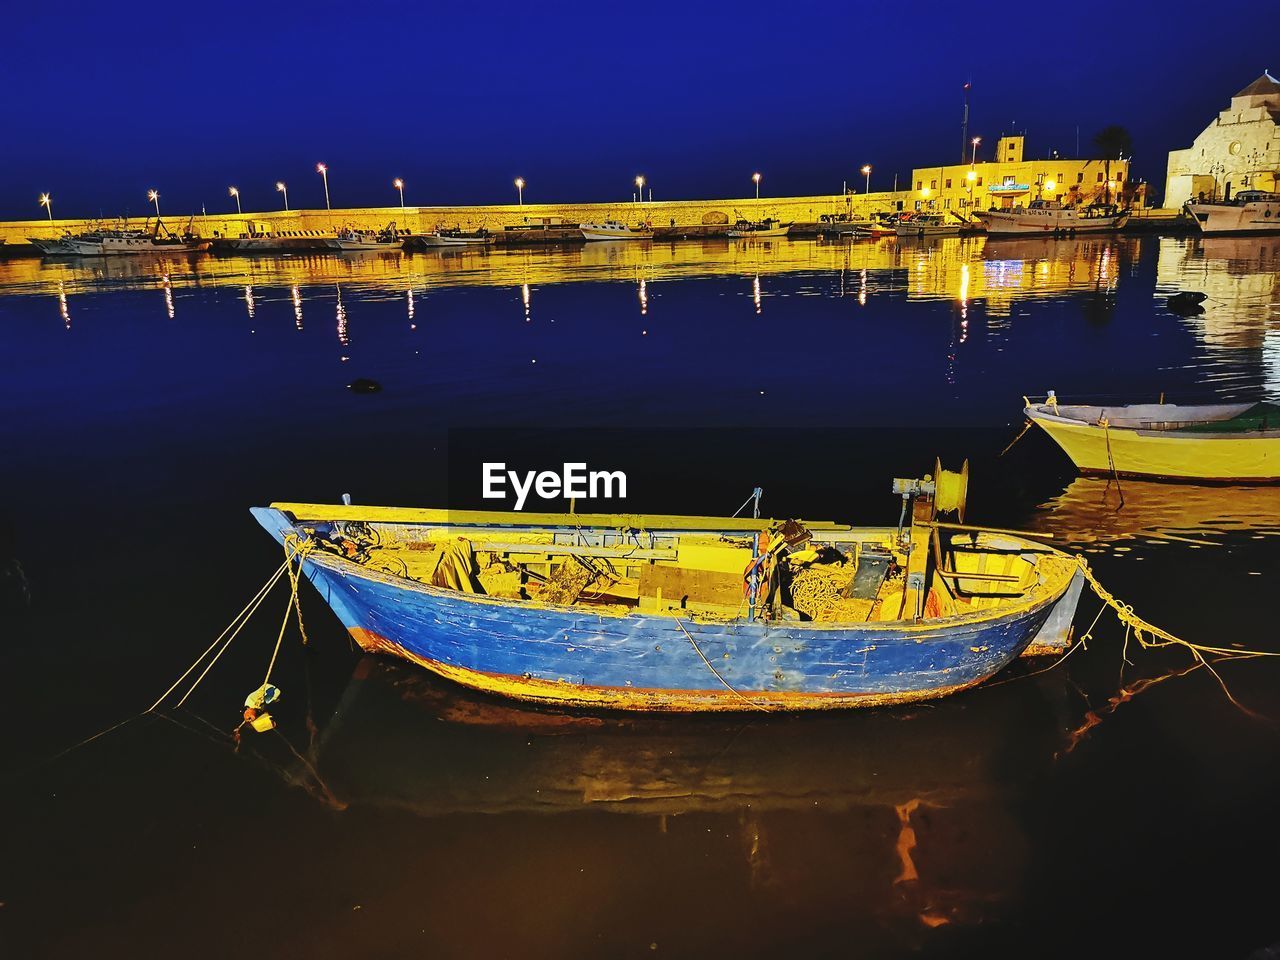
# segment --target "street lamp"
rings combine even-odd
[[[327,166],[322,163],[318,163],[316,168],[323,178],[326,203],[326,209],[331,211],[331,207],[327,180]]]
[[[755,185],[756,200],[759,200],[760,196],[759,189],[760,191],[760,183],[763,176],[758,172],[752,174],[752,179]]]
[[[517,188],[518,194],[518,205],[523,206],[523,189],[527,182],[522,177],[518,177],[514,180],[514,184]]]
[[[405,206],[404,195],[404,183],[402,179],[397,178],[393,180],[393,186],[399,191],[400,197],[400,204],[403,211]]]
[[[966,173],[966,179],[968,183],[969,203],[970,210],[974,205],[973,192],[977,176],[975,170],[971,168],[971,170]]]
[[[155,205],[157,218],[159,221],[160,215],[158,200],[158,190],[152,189],[147,193],[148,200],[152,201]]]
[[[976,163],[976,150],[981,141],[981,137],[974,137],[971,142],[972,146],[971,159],[971,167]]]
[[[46,208],[50,222],[53,222],[51,207],[51,196],[47,193],[42,193],[39,198],[39,203]]]
[[[287,191],[287,185],[283,182],[277,182],[275,186],[277,191],[283,193],[284,203],[284,208],[287,213],[289,210]]]
[[[231,186],[229,189],[229,195],[234,198],[235,198],[237,206],[237,213],[242,214],[240,195],[237,187]]]
[[[643,203],[643,190],[645,183],[645,178],[641,175],[637,175],[635,179],[635,184],[638,190],[638,199],[640,203]]]
[[[872,169],[871,165],[867,164],[860,169],[865,178],[865,193],[869,193],[869,179]]]

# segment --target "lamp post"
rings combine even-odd
[[[758,172],[752,174],[752,179],[755,185],[755,196],[758,201],[760,198],[760,183],[763,176]]]
[[[976,172],[971,166],[971,170],[967,172],[966,177],[968,182],[969,204],[970,212],[974,208],[974,199],[973,194],[976,178]],[[970,214],[972,218],[972,211]]]
[[[643,190],[645,183],[645,179],[643,175],[637,175],[635,179],[635,184],[638,190],[637,197],[639,202],[643,205]]]
[[[39,198],[39,203],[46,208],[51,224],[53,220],[51,208],[51,196],[47,193],[42,193]]]
[[[229,195],[235,199],[237,207],[237,213],[242,214],[240,195],[237,187],[231,186],[229,189]]]
[[[867,164],[860,169],[865,178],[865,187],[864,192],[870,194],[869,185],[869,178],[872,171],[871,165]]]
[[[400,205],[403,211],[405,207],[404,194],[404,181],[400,178],[393,179],[393,187],[399,191],[400,199]]]
[[[289,210],[287,191],[287,185],[283,182],[277,182],[275,186],[277,191],[283,193],[284,203],[284,208],[287,213]]]
[[[322,163],[318,163],[316,168],[323,178],[326,204],[326,209],[331,211],[331,207],[327,179],[327,166]]]
[[[158,190],[152,189],[148,191],[147,198],[154,203],[156,211],[157,220],[160,220],[160,211],[158,201]]]
[[[518,205],[523,207],[523,189],[527,182],[521,177],[517,177],[514,181],[514,185],[516,186],[518,193]]]
[[[971,143],[972,147],[971,156],[971,167],[976,164],[976,150],[981,141],[981,137],[973,137]]]

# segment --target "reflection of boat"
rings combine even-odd
[[[582,237],[588,241],[609,240],[633,240],[652,239],[654,234],[651,228],[646,225],[639,225],[635,227],[630,227],[618,221],[608,220],[601,223],[583,223],[579,225]]]
[[[894,225],[896,236],[917,238],[959,236],[965,231],[966,226],[962,221],[938,214],[918,213],[903,213]]]
[[[1186,208],[1203,234],[1255,234],[1280,233],[1280,194],[1250,190],[1241,192],[1231,199],[1187,202]]]
[[[1076,477],[1062,493],[1039,506],[1032,525],[1069,545],[1120,543],[1128,541],[1215,544],[1236,533],[1280,537],[1280,497],[1273,485],[1245,486],[1184,486],[1172,497],[1168,483],[1128,479],[1120,487],[1108,479],[1096,477]]]
[[[985,226],[990,237],[1047,233],[1062,235],[1110,232],[1121,229],[1129,218],[1128,212],[1119,210],[1113,205],[1065,206],[1056,201],[1035,200],[1026,207],[1016,207],[1005,209],[975,210],[974,214]]]
[[[743,239],[757,239],[786,237],[793,224],[791,222],[783,223],[774,218],[767,218],[759,221],[738,220],[734,226],[727,231],[727,235],[732,238]]]
[[[412,236],[410,241],[416,245],[427,247],[476,245],[485,245],[494,243],[495,238],[488,230],[481,228],[475,231],[463,231],[460,227],[439,229],[429,234]]]
[[[70,253],[77,256],[138,255],[164,253],[188,253],[209,250],[210,242],[188,232],[181,235],[172,233],[158,220],[150,231],[118,229],[106,230],[96,230],[76,236],[67,236],[59,242]]]
[[[1245,403],[1196,406],[1153,404],[1103,407],[1059,404],[1051,393],[1046,402],[1025,405],[1025,417],[1042,427],[1084,474],[1152,477],[1165,479],[1252,482],[1280,481],[1280,405],[1265,403]]]
[[[934,481],[894,481],[918,522],[905,529],[717,518],[493,513],[281,504],[252,511],[273,537],[311,544],[303,569],[363,649],[400,656],[468,686],[521,699],[568,705],[640,710],[824,709],[897,703],[941,696],[978,684],[1011,663],[1033,640],[1046,647],[1064,642],[1078,597],[1079,570],[1070,558],[1005,532],[949,533],[934,524]]]
[[[392,251],[401,249],[404,241],[392,223],[381,231],[361,230],[349,227],[341,229],[335,237],[326,237],[325,242],[330,249],[344,251]]]

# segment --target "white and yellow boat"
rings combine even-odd
[[[1191,406],[1164,403],[1123,406],[1063,405],[1051,391],[1045,402],[1033,403],[1024,397],[1024,413],[1028,420],[1040,426],[1068,455],[1082,474],[1143,477],[1194,482],[1280,482],[1280,405],[1265,402]]]

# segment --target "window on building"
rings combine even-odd
[[[948,190],[952,188],[952,179],[948,177],[945,181],[945,186]]]
[[[930,182],[930,190],[937,190],[937,180],[933,178]]]
[[[983,179],[980,175],[977,179],[976,183],[979,187],[983,185]]]
[[[1077,183],[1083,183],[1084,176],[1083,172],[1079,172],[1078,175],[1077,179]]]
[[[922,180],[918,180],[916,189],[920,191],[923,187],[923,182]]]
[[[1103,182],[1104,176],[1103,172],[1099,172],[1096,179],[1099,183]]]

